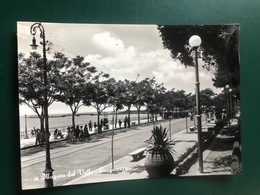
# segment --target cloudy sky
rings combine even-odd
[[[50,43],[49,47],[51,48],[46,57],[51,58],[54,52],[62,52],[72,58],[78,55],[83,56],[87,62],[96,67],[100,71],[107,73],[118,80],[122,80],[126,79],[139,81],[148,77],[150,78],[155,77],[157,83],[163,83],[167,89],[182,89],[189,93],[194,93],[195,83],[195,72],[193,67],[186,68],[178,61],[171,58],[170,51],[164,48],[156,25],[115,25],[93,24],[70,24],[42,23],[45,29],[46,40]],[[30,28],[33,23],[27,22],[17,22],[18,52],[22,52],[28,55],[32,51],[30,47],[32,36],[30,33]],[[200,89],[210,88],[217,93],[221,90],[216,88],[212,84],[211,80],[213,75],[200,67]],[[70,113],[69,107],[60,103],[55,103],[49,107],[49,113]],[[35,113],[25,106],[20,106],[20,115]],[[93,108],[82,108],[80,112],[94,111]],[[38,46],[40,41],[38,31],[36,37]],[[38,52],[42,55],[42,48],[38,47]],[[199,60],[200,65],[203,63]],[[139,77],[137,78],[138,73]]]

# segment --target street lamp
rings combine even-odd
[[[233,95],[234,99],[234,112],[236,115],[237,111],[237,97],[234,93]]]
[[[41,23],[34,23],[31,27],[30,31],[33,36],[32,43],[30,46],[33,48],[31,49],[37,49],[38,45],[36,43],[35,35],[39,29],[40,33],[40,37],[42,40],[41,45],[42,43],[43,49],[43,61],[44,85],[44,109],[45,129],[45,136],[46,150],[46,154],[45,169],[43,172],[45,175],[45,187],[53,187],[53,181],[52,176],[53,170],[51,166],[50,153],[49,133],[49,127],[48,112],[48,108],[47,89],[48,84],[47,79],[47,66],[46,49],[46,45],[47,41],[45,39],[45,30]]]
[[[201,38],[197,35],[192,35],[189,40],[189,44],[191,47],[195,52],[195,76],[196,80],[195,84],[196,88],[196,115],[197,121],[198,139],[198,151],[199,165],[199,169],[200,173],[203,173],[203,163],[202,144],[202,135],[201,119],[201,114],[200,95],[200,91],[199,72],[198,63],[197,50],[198,48],[201,44]]]
[[[112,137],[111,144],[111,151],[112,165],[112,171],[114,168],[114,123],[115,125],[114,117],[115,111],[114,106],[113,104],[113,108],[112,123],[112,134],[111,139]]]
[[[230,87],[229,91],[230,105],[230,119],[231,121],[233,115],[232,108],[233,110],[232,105],[232,90]]]
[[[171,133],[171,122],[172,116],[169,116],[169,131],[170,141],[172,136]]]
[[[230,86],[228,84],[224,87],[226,88],[227,96],[227,120],[229,124],[230,116],[230,112],[229,99],[229,90]]]

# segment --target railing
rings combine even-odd
[[[66,133],[67,131],[67,127],[69,126],[59,126],[57,127],[50,127],[49,130],[50,133],[53,134],[55,130],[56,129],[60,130],[62,133]],[[131,118],[130,119],[130,125],[133,125],[133,123],[138,124],[138,117],[133,117]],[[144,123],[148,122],[147,117],[140,117],[140,123]],[[35,131],[33,135],[31,132],[31,130],[28,130],[27,133],[28,137],[35,137]],[[22,139],[26,137],[25,131],[21,131],[23,132],[20,132],[20,139]],[[110,120],[108,124],[109,124],[109,129],[112,129],[112,120]],[[117,124],[113,127],[119,128],[119,124],[117,120]],[[124,122],[121,118],[122,122],[121,127],[124,128]],[[90,134],[94,134],[95,132],[94,130],[89,132]],[[85,124],[78,124],[76,125],[83,126],[83,128]],[[158,119],[161,119],[161,117],[158,117]]]
[[[60,126],[56,127],[50,127],[49,130],[52,135],[56,129],[60,130],[64,135],[67,131],[67,127],[69,126]],[[153,122],[151,118],[148,122],[148,120],[147,116],[142,116],[144,117],[140,117],[140,124],[146,123],[149,122]],[[130,126],[134,125],[138,125],[138,117],[132,117],[130,121]],[[20,139],[22,139],[26,137],[25,131],[21,131],[23,132],[20,132]],[[28,130],[27,133],[28,137],[35,137],[35,132],[33,136],[31,133],[31,130]],[[109,124],[109,128],[108,130],[111,130],[113,128],[112,121],[111,119],[108,124]],[[163,120],[162,117],[157,116],[157,121]],[[114,126],[114,128],[119,128],[119,124],[117,119],[117,125]],[[123,119],[121,119],[122,121],[121,127],[124,128],[124,123]],[[93,130],[88,132],[91,134],[94,134],[95,132],[95,130]],[[83,126],[83,128],[85,124],[78,124],[76,125]],[[155,122],[156,122],[155,118],[154,121]],[[105,131],[107,131],[106,130],[102,130]]]

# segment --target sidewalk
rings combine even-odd
[[[233,141],[234,137],[234,128],[229,128],[232,126],[233,127],[237,124],[232,124],[228,127],[223,128],[210,144],[208,148],[203,152],[203,162],[204,172],[199,174],[199,167],[197,162],[190,168],[188,173],[180,176],[212,175],[231,175],[230,162],[231,158]],[[137,161],[133,161],[132,156],[126,156],[114,162],[114,167],[112,170],[112,162],[106,165],[95,170],[78,170],[77,174],[81,175],[81,176],[63,185],[72,185],[92,183],[103,182],[116,181],[148,178],[148,175],[145,169],[144,165],[145,157]],[[172,136],[176,143],[174,148],[175,152],[173,155],[175,162],[179,162],[179,158],[190,148],[196,148],[197,140],[197,132],[190,132],[188,133],[184,130]],[[171,174],[174,175],[175,172],[175,168]]]
[[[211,175],[231,175],[231,158],[233,150],[233,144],[235,140],[235,134],[237,130],[237,121],[232,121],[230,125],[229,126],[225,126],[218,134],[206,149],[204,150],[203,155],[203,173],[199,173],[199,162],[197,161],[190,169],[188,173],[183,176],[191,176],[198,175],[202,176]]]

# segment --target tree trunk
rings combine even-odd
[[[43,131],[44,131],[44,116],[42,115],[43,116],[39,116],[40,122],[40,130]]]
[[[74,131],[75,129],[75,114],[77,113],[73,112],[72,113],[72,124]]]
[[[97,117],[98,131],[98,133],[102,134],[102,129],[100,123],[100,118],[101,112],[99,111],[96,113],[98,114]]]
[[[137,109],[138,113],[138,124],[140,124],[140,108]]]
[[[149,113],[150,111],[147,109],[147,121],[148,123],[150,121],[149,116],[150,118]]]
[[[130,128],[130,110],[131,106],[132,105],[128,106],[128,118],[127,125],[128,123],[128,128]]]
[[[117,108],[115,111],[115,118],[114,125],[115,123],[115,128],[117,128]]]

